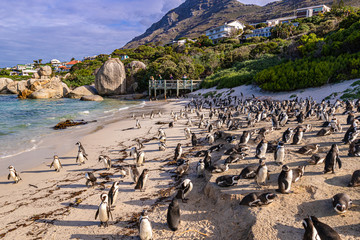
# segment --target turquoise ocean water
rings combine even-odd
[[[36,149],[39,145],[44,137],[54,134],[58,131],[52,129],[58,122],[68,119],[78,120],[82,119],[86,121],[96,120],[100,121],[103,119],[109,118],[120,112],[132,107],[138,106],[145,103],[140,101],[122,101],[110,99],[106,99],[102,102],[82,101],[75,99],[70,99],[66,98],[60,99],[32,100],[19,100],[16,95],[0,95],[0,160],[6,158],[11,157],[24,152]]]

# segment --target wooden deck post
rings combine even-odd
[[[193,80],[191,78],[191,84],[190,89],[192,93],[193,91]]]
[[[166,80],[164,80],[164,95],[166,101]]]
[[[178,98],[179,96],[179,80],[176,80],[176,88],[177,94],[176,92]]]
[[[157,96],[156,97],[157,92],[156,94],[157,85],[157,81],[159,80],[155,80],[154,87],[154,94],[155,100]]]

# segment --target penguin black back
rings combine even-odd
[[[180,208],[178,199],[174,198],[173,198],[172,202],[169,205],[167,215],[167,223],[169,227],[172,231],[176,231],[178,228],[180,224]]]

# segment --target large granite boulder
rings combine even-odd
[[[83,96],[93,95],[97,95],[98,93],[94,86],[85,85],[76,88],[67,95],[67,97],[72,98],[81,98]]]
[[[50,76],[52,72],[52,70],[50,66],[47,65],[42,67],[37,71],[39,72],[37,72],[41,80],[42,79],[46,79],[50,78]]]
[[[139,61],[133,61],[126,65],[126,70],[128,73],[126,80],[127,92],[135,92],[138,86],[138,83],[137,83],[134,75],[140,70],[142,70],[146,69],[146,65],[143,62]]]
[[[14,94],[16,94],[20,93],[20,92],[25,90],[27,87],[27,81],[25,80],[21,80],[23,81],[16,81],[9,83],[6,87],[8,91]]]
[[[70,88],[63,82],[60,84],[62,84],[63,90],[63,96],[65,96],[71,92]]]
[[[31,85],[30,90],[34,92],[27,97],[30,98],[34,99],[53,98],[62,98],[64,95],[64,89],[63,82],[59,81],[61,80],[57,78],[53,78],[50,80],[37,81]]]
[[[99,70],[96,75],[95,82],[95,87],[100,95],[117,95],[126,93],[126,75],[124,66],[122,62],[117,58],[112,58],[114,59],[110,59],[103,64]]]
[[[7,86],[9,84],[15,82],[12,79],[8,78],[0,78],[0,93],[8,93]]]
[[[102,97],[99,95],[89,95],[85,96],[82,96],[80,99],[80,100],[85,101],[102,101],[104,100],[103,97]]]

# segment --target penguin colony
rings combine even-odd
[[[302,177],[306,177],[305,164],[294,167],[292,160],[287,158],[287,153],[291,151],[296,154],[303,155],[308,158],[307,164],[323,166],[321,174],[334,174],[347,164],[342,162],[338,146],[346,144],[349,148],[348,157],[355,157],[360,156],[360,139],[356,139],[360,132],[358,118],[354,114],[360,110],[360,102],[348,101],[344,102],[337,100],[334,104],[324,101],[317,103],[311,99],[301,99],[278,101],[251,99],[244,100],[236,97],[229,97],[224,99],[216,98],[200,98],[191,100],[179,113],[171,112],[169,128],[180,125],[178,120],[182,118],[188,119],[184,128],[184,137],[193,150],[199,150],[192,156],[185,156],[182,144],[178,143],[174,150],[172,159],[177,166],[174,170],[176,174],[177,186],[167,210],[167,226],[173,231],[177,231],[181,225],[181,210],[191,197],[193,186],[192,180],[186,176],[190,168],[189,159],[200,158],[194,169],[198,178],[204,178],[212,175],[226,172],[244,159],[254,159],[254,164],[245,167],[236,175],[222,175],[216,178],[215,184],[222,188],[230,188],[238,184],[245,179],[253,179],[253,183],[259,191],[246,193],[239,204],[248,207],[257,207],[271,204],[279,198],[278,194],[287,194],[287,199],[291,202],[292,186],[297,184]],[[128,175],[132,176],[130,183],[135,184],[134,190],[146,191],[146,184],[151,174],[150,170],[145,167],[150,164],[145,161],[146,150],[142,150],[143,146],[140,140],[136,138],[137,146],[130,149],[130,157],[134,159],[134,164],[121,167],[122,178]],[[120,181],[114,181],[108,193],[100,194],[100,203],[94,217],[100,220],[100,226],[107,227],[112,216],[119,195]],[[315,216],[304,216],[303,225],[305,231],[302,239],[340,239],[338,233],[330,226],[322,222]],[[323,128],[313,138],[334,134],[340,134],[344,136],[342,142],[334,142],[329,149],[319,144],[304,144],[304,139],[311,136],[305,134],[312,131],[312,124],[320,124]],[[333,196],[331,200],[334,211],[339,214],[344,214],[352,208],[352,199],[347,193],[342,192]],[[148,213],[145,209],[139,219],[139,239],[153,239],[151,223]],[[79,165],[86,164],[88,157],[81,143],[77,141],[78,149],[76,161]],[[165,129],[158,129],[159,152],[167,150]],[[356,170],[348,180],[348,187],[360,187],[360,170]],[[86,186],[94,186],[98,184],[93,172],[85,172]],[[336,114],[349,114],[346,124],[350,125],[346,132],[342,131],[342,123],[336,118]],[[105,155],[100,155],[97,160],[103,163],[107,171],[112,168],[111,158]],[[18,183],[21,179],[14,167],[10,165],[8,178]],[[50,166],[59,172],[62,167],[59,157],[55,155]],[[276,140],[267,139],[268,133],[278,131],[280,137]],[[224,159],[212,159],[213,152],[226,156]],[[277,189],[269,188],[269,182],[277,182]],[[136,119],[135,128],[141,129],[140,120]],[[269,126],[261,128],[255,128],[260,122]],[[188,114],[196,112],[196,119],[191,119]],[[250,154],[251,147],[256,149],[255,155]],[[296,127],[289,127],[290,123],[297,123]],[[152,112],[149,118],[153,119],[155,114]],[[273,172],[280,172],[280,174],[270,174]],[[227,133],[232,130],[235,134]],[[143,166],[143,171],[138,170]]]

